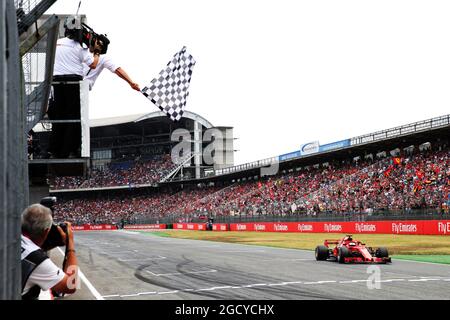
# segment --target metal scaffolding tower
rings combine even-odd
[[[35,112],[43,110],[43,106],[48,98],[55,46],[52,33],[54,26],[50,20],[41,24],[39,20],[42,15],[56,0],[6,0],[0,2],[0,300],[21,299],[20,236],[20,214],[28,204],[28,166],[26,137],[30,127],[34,121],[39,121],[42,114]],[[35,119],[27,119],[31,114],[35,115]],[[28,83],[26,88],[24,79]]]

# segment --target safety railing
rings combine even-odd
[[[16,10],[17,20],[19,35],[25,32],[36,22],[57,0],[14,0]]]
[[[443,116],[402,126],[370,134],[357,137],[350,139],[350,145],[351,147],[364,144],[373,143],[379,141],[400,137],[401,136],[414,134],[420,132],[442,128],[450,126],[450,115]],[[279,162],[279,157],[274,157],[266,159],[219,170],[215,170],[214,174],[217,176],[225,175],[244,171],[266,167],[275,164]],[[308,156],[314,156],[314,154]]]
[[[443,116],[407,125],[386,130],[370,134],[357,137],[351,139],[351,146],[355,146],[363,144],[371,143],[388,139],[396,138],[401,136],[413,134],[427,130],[431,130],[443,127],[450,126],[450,115],[445,115],[447,116]]]
[[[221,216],[208,215],[208,213],[193,216],[179,215],[174,214],[166,217],[138,217],[127,221],[127,224],[168,224],[177,223],[181,221],[192,223],[198,223],[207,222],[198,216],[213,216],[215,223],[224,223],[228,224],[232,223],[287,222],[354,222],[387,221],[429,220],[450,220],[450,213],[436,209],[420,209],[418,210],[383,210],[375,211],[370,214],[360,212],[332,213],[321,213],[309,214],[305,213],[287,214],[272,214]]]

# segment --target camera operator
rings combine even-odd
[[[53,95],[47,112],[50,120],[80,120],[80,87],[79,82],[84,78],[84,65],[94,70],[97,67],[102,49],[101,45],[97,40],[93,49],[94,55],[91,54],[88,47],[84,47],[81,40],[82,34],[82,26],[79,17],[73,16],[67,18],[64,24],[66,37],[58,40],[56,50],[53,80]],[[79,151],[81,144],[81,124],[75,123],[54,123],[50,140],[49,154],[50,158],[75,158],[80,156]]]
[[[37,300],[40,294],[41,290],[46,291],[52,289],[55,293],[62,294],[72,294],[76,292],[76,287],[78,283],[78,269],[73,237],[70,224],[66,223],[67,228],[65,232],[60,226],[55,227],[59,236],[61,241],[66,244],[66,255],[64,265],[64,271],[57,267],[49,258],[44,250],[42,249],[52,229],[53,223],[52,213],[50,209],[39,204],[28,207],[22,214],[22,233],[21,242],[22,252],[21,256],[22,272],[22,300]],[[46,248],[47,251],[54,248]]]

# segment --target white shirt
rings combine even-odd
[[[101,55],[97,66],[96,69],[91,69],[87,66],[84,67],[84,79],[89,81],[89,86],[91,91],[97,79],[101,73],[105,68],[109,70],[110,72],[115,73],[115,72],[119,67],[116,66],[116,65],[109,56],[103,55]]]
[[[37,285],[42,289],[40,290],[46,291],[52,288],[64,279],[65,273],[59,268],[49,259],[47,259],[38,266],[32,273],[26,283],[24,290],[22,294],[28,293],[31,288]],[[21,238],[21,246],[24,251],[22,252],[21,259],[25,259],[28,255],[35,251],[40,250],[40,248],[29,239],[23,236]]]
[[[54,76],[67,75],[75,75],[84,76],[84,65],[89,66],[94,62],[94,58],[87,48],[80,47],[82,46],[77,42],[68,38],[62,38],[57,41],[57,46],[55,58],[54,72]]]

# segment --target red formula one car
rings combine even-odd
[[[377,263],[384,264],[392,262],[390,257],[386,248],[379,248],[375,250],[372,248],[368,247],[363,243],[353,239],[350,235],[338,240],[325,240],[324,245],[322,246],[318,246],[315,251],[316,261],[324,261],[329,259],[333,259],[341,264],[348,263]],[[330,245],[335,245],[335,248],[330,248]]]

